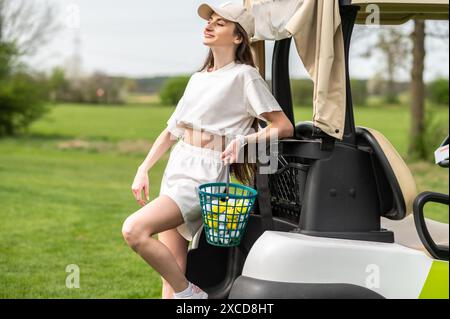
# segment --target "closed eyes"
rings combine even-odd
[[[216,20],[221,22],[220,23],[216,23],[220,26],[225,26],[225,25],[222,21],[224,20],[222,19],[218,19]],[[212,21],[212,19],[211,17],[208,21],[208,23],[210,23],[211,25]]]

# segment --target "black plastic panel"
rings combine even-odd
[[[377,293],[364,287],[350,284],[340,283],[298,283],[282,282],[261,280],[244,276],[240,276],[235,282],[229,295],[229,299],[384,299],[384,297]]]

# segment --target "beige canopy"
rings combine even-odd
[[[343,37],[341,19],[339,12],[339,0],[244,0],[244,6],[255,15],[255,35],[252,39],[252,48],[260,74],[265,77],[265,63],[264,40],[278,40],[290,37],[294,38],[298,53],[306,69],[314,82],[313,117],[314,124],[328,134],[341,140],[344,130],[346,102],[345,66]],[[421,18],[426,19],[448,19],[448,12],[449,0],[347,0],[353,4],[361,7],[357,17],[357,23],[366,23],[376,9],[379,13],[377,21],[381,24],[399,24],[411,19]]]
[[[257,56],[259,70],[264,77],[264,52],[263,45],[256,45],[263,35],[267,39],[279,39],[284,35],[293,37],[300,57],[306,69],[314,83],[313,112],[313,124],[326,133],[338,139],[342,139],[344,131],[345,117],[346,95],[344,48],[341,20],[338,0],[283,0],[279,1],[255,0],[244,0],[244,4],[255,16],[255,37],[253,45]],[[292,10],[285,16],[263,10],[264,5],[270,10],[283,11],[283,3]],[[257,14],[264,14],[263,19]],[[295,6],[296,1],[299,5]]]

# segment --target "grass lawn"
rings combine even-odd
[[[159,275],[126,245],[121,234],[122,223],[128,215],[140,208],[133,196],[130,189],[137,167],[145,157],[153,141],[166,125],[166,121],[173,111],[173,107],[132,105],[112,107],[92,105],[66,105],[54,105],[51,112],[32,125],[28,135],[0,140],[0,283],[0,298],[160,298],[161,282]],[[384,109],[360,108],[356,117],[358,125],[368,126],[383,132],[391,141],[401,154],[405,154],[407,148],[409,119],[407,110],[403,108]],[[431,190],[448,193],[448,171],[426,162],[409,163],[414,174],[420,191]],[[149,173],[151,200],[157,196],[168,153]],[[80,270],[80,289],[70,289],[66,287],[66,267],[72,264],[78,265]],[[448,223],[448,209],[437,207],[428,213],[429,217]],[[307,108],[295,108],[296,121],[311,119],[311,110]],[[447,109],[442,109],[440,115],[448,118]]]

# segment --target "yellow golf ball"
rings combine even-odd
[[[228,222],[227,225],[227,229],[231,229],[235,230],[237,227],[237,223],[235,222]]]
[[[218,221],[216,220],[208,220],[208,226],[211,228],[217,229],[218,227]]]
[[[212,205],[212,212],[217,213],[222,213],[226,210],[226,206],[224,205]]]

